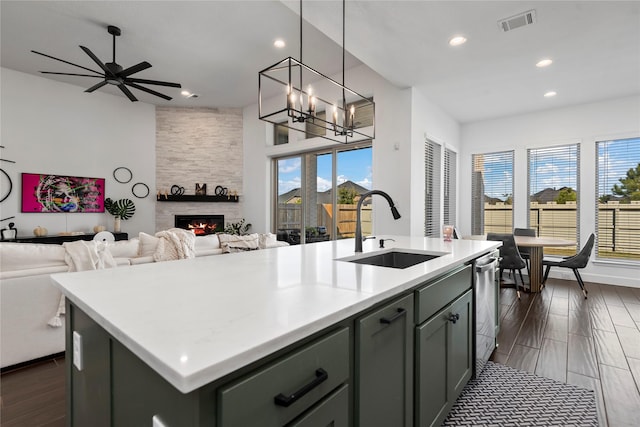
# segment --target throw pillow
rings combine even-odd
[[[158,244],[160,240],[159,238],[145,233],[140,231],[139,236],[139,247],[138,256],[142,257],[143,256],[152,256],[155,254]]]
[[[233,235],[221,233],[218,237],[220,241],[220,246],[223,253],[230,253],[247,251],[259,249],[259,237],[257,233],[243,236]]]
[[[205,250],[216,249],[220,249],[220,242],[217,234],[209,234],[208,235],[196,236],[195,240],[194,249],[198,252]]]
[[[133,258],[138,256],[139,248],[139,238],[131,238],[133,239],[118,241],[114,242],[107,245],[108,250],[114,258]]]
[[[265,233],[259,235],[259,245],[260,249],[265,249],[277,244],[277,237],[275,234],[271,233]]]

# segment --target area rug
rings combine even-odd
[[[454,405],[442,426],[566,426],[599,426],[594,391],[549,379],[488,361],[478,378],[469,382]]]

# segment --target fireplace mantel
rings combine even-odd
[[[161,195],[157,197],[157,201],[164,202],[213,202],[236,203],[239,201],[239,196],[206,195]]]

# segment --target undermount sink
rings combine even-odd
[[[402,269],[410,267],[439,257],[446,254],[434,252],[430,253],[422,252],[409,252],[401,250],[393,250],[380,253],[380,252],[367,256],[358,256],[343,258],[339,260],[346,261],[355,263],[393,268]]]

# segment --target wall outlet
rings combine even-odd
[[[83,366],[82,335],[75,330],[73,333],[73,363],[75,367],[76,367],[78,371],[83,371]]]

